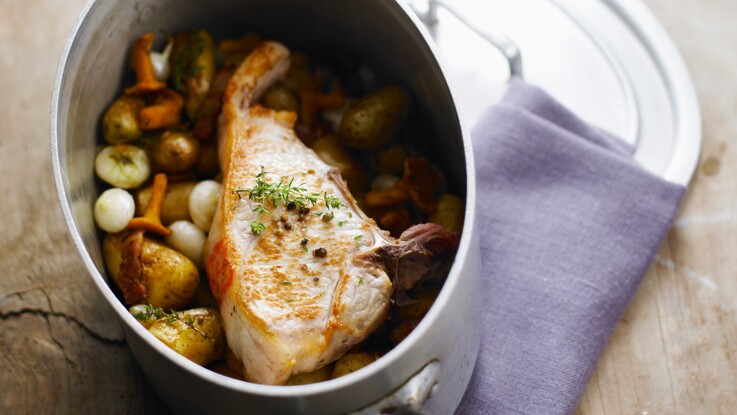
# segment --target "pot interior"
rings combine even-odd
[[[94,225],[92,208],[98,192],[94,171],[94,159],[101,134],[100,119],[106,108],[127,84],[132,83],[132,77],[127,60],[131,44],[144,33],[164,30],[172,32],[202,28],[210,30],[217,40],[238,37],[253,31],[265,38],[281,41],[291,49],[319,56],[339,51],[374,70],[380,85],[398,84],[410,89],[413,100],[413,111],[422,128],[415,145],[443,168],[455,193],[464,198],[466,193],[466,165],[462,132],[456,108],[444,76],[430,48],[402,7],[393,1],[355,0],[348,2],[341,0],[301,1],[297,0],[212,0],[205,2],[194,0],[138,0],[134,2],[100,0],[93,3],[78,30],[64,65],[55,110],[60,169],[66,200],[83,244],[101,275],[106,275],[100,248],[100,237]]]

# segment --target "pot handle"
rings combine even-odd
[[[437,386],[439,370],[439,360],[433,360],[414,375],[403,385],[386,397],[371,405],[351,413],[350,415],[373,415],[377,414],[388,415],[428,415],[422,407],[424,403],[432,394],[435,390]]]
[[[521,52],[518,46],[509,38],[505,34],[498,30],[482,29],[470,23],[468,19],[464,18],[462,14],[441,0],[426,0],[427,8],[421,11],[416,5],[414,0],[411,4],[412,9],[431,34],[434,35],[435,28],[439,22],[437,15],[438,7],[442,7],[476,34],[499,50],[506,60],[509,66],[510,77],[523,77],[522,60]]]

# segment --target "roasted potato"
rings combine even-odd
[[[175,89],[185,94],[185,111],[191,120],[195,117],[199,108],[212,85],[216,69],[216,60],[215,43],[210,33],[204,30],[199,30],[191,33],[187,32],[181,33],[175,37],[174,48],[172,55],[173,67],[172,81]]]
[[[460,233],[463,225],[465,207],[463,201],[458,197],[449,193],[445,193],[440,196],[437,203],[437,207],[435,211],[429,214],[429,222],[441,225],[445,230]]]
[[[197,182],[191,181],[185,182],[177,182],[168,184],[164,198],[160,216],[161,221],[164,225],[168,225],[176,221],[183,220],[187,220],[191,221],[188,204],[190,194]],[[136,216],[142,217],[150,201],[152,192],[152,186],[148,186],[137,191],[135,196],[136,204]]]
[[[336,362],[331,374],[333,379],[343,376],[356,371],[376,361],[380,357],[377,353],[363,352],[349,352],[338,360]]]
[[[142,98],[133,96],[123,95],[112,103],[104,115],[102,122],[103,137],[109,144],[121,144],[133,142],[142,137],[143,131],[140,125],[138,116],[139,112],[144,106],[144,102]]]
[[[208,142],[202,142],[200,146],[200,151],[199,158],[194,168],[194,171],[198,178],[209,179],[214,178],[219,173],[220,169],[218,158],[217,143],[214,139]]]
[[[286,86],[277,84],[268,90],[264,95],[262,99],[262,104],[266,107],[277,110],[284,111],[297,111],[298,107],[298,101],[296,95],[288,88]]]
[[[170,348],[188,359],[203,366],[217,359],[222,359],[225,347],[225,338],[218,311],[213,308],[196,308],[176,313],[177,318],[165,317],[159,319],[150,326],[148,330]]]
[[[393,138],[408,114],[409,96],[405,90],[399,87],[386,87],[357,101],[347,109],[342,118],[339,131],[341,140],[347,145],[353,148],[362,150],[378,148],[388,143]]]
[[[331,369],[329,365],[327,365],[311,372],[294,375],[290,377],[286,384],[289,385],[300,385],[317,383],[331,379]]]
[[[199,159],[200,147],[199,141],[192,137],[191,134],[177,131],[165,131],[161,137],[152,144],[149,150],[151,159],[153,163],[153,168],[169,173],[181,173],[190,169],[197,164]]]
[[[416,302],[399,308],[398,309],[399,318],[403,320],[410,319],[421,319],[427,312],[433,304],[439,293],[439,289],[432,289],[421,292]]]
[[[378,152],[378,169],[381,174],[389,174],[401,176],[404,169],[404,162],[407,155],[405,147],[400,144],[396,143]]]
[[[360,192],[364,190],[367,178],[364,170],[353,158],[334,135],[329,135],[318,138],[312,145],[312,148],[324,162],[339,169],[343,178],[347,183],[352,193]]]
[[[402,307],[398,307],[397,315],[399,323],[390,334],[390,339],[392,344],[396,345],[406,338],[410,333],[419,323],[433,304],[439,293],[438,288],[421,292],[416,302]]]
[[[166,310],[183,308],[190,303],[196,294],[200,284],[199,271],[193,262],[180,253],[151,238],[144,237],[141,252],[139,259],[141,267],[141,282],[146,289],[146,296],[143,302],[147,303],[154,307],[160,307]],[[126,232],[115,234],[108,234],[103,241],[103,253],[107,269],[111,277],[118,286],[120,286],[119,275],[121,263],[123,262],[122,243]]]

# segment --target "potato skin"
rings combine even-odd
[[[336,362],[331,375],[333,379],[343,376],[356,371],[376,361],[380,357],[377,353],[363,352],[349,352],[338,360]]]
[[[438,200],[436,210],[429,215],[429,222],[439,224],[447,231],[451,231],[460,234],[462,229],[463,224],[465,207],[463,201],[458,197],[450,193],[446,193],[441,195]]]
[[[199,271],[193,262],[180,253],[150,238],[144,236],[140,260],[142,267],[141,279],[147,294],[145,302],[154,307],[160,307],[165,310],[176,309],[181,309],[191,302],[198,290],[200,283]],[[119,287],[119,271],[122,260],[121,249],[125,232],[116,234],[108,234],[103,241],[103,256],[110,276]]]
[[[143,283],[147,290],[147,296],[146,301],[154,307],[160,307],[166,310],[173,309],[181,309],[191,302],[197,292],[200,282],[199,272],[195,264],[182,254],[150,238],[144,238],[143,249],[141,256],[141,261],[143,268]]]
[[[114,145],[134,142],[140,138],[143,134],[138,117],[139,112],[144,106],[143,98],[123,95],[113,102],[104,115],[102,122],[103,138],[109,143]]]
[[[191,221],[188,204],[189,196],[197,182],[193,181],[177,182],[168,184],[164,198],[161,211],[161,220],[164,225],[168,225],[176,221],[183,220]],[[137,191],[135,195],[136,209],[136,216],[142,216],[151,199],[152,187],[148,186]]]
[[[386,144],[393,138],[407,115],[409,104],[409,95],[405,90],[399,87],[386,87],[357,101],[347,109],[342,118],[339,131],[341,140],[350,147],[363,150],[377,148]]]
[[[304,373],[291,376],[285,385],[301,385],[317,383],[325,381],[331,379],[331,370],[329,365],[327,365],[308,373]]]
[[[364,170],[354,159],[334,135],[327,135],[319,138],[313,142],[311,147],[324,162],[339,169],[342,176],[352,193],[363,191],[366,185],[367,176]]]
[[[173,350],[190,360],[203,366],[215,360],[222,359],[225,347],[225,338],[219,314],[215,308],[196,308],[176,313],[180,320],[170,321],[165,318],[159,319],[147,329],[156,337]],[[181,320],[193,322],[194,327],[207,335],[206,337],[188,326]]]
[[[163,134],[161,138],[152,144],[150,148],[150,156],[153,162],[155,168],[168,173],[181,173],[194,167],[197,163],[199,159],[200,147],[199,141],[192,137],[191,134],[177,131],[168,131]]]
[[[265,107],[282,111],[297,111],[298,107],[298,101],[296,96],[290,89],[283,85],[275,85],[265,93],[262,99],[262,103]]]
[[[176,76],[182,76],[181,81],[186,91],[185,102],[185,111],[190,119],[194,119],[212,84],[216,69],[216,55],[215,44],[211,34],[203,29],[191,33],[185,32],[176,35],[172,60],[175,69],[179,65],[184,67],[183,73],[179,74],[175,73],[175,88],[178,80]],[[187,55],[197,53],[195,56]],[[190,76],[193,72],[195,76]]]

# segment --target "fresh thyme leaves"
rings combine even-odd
[[[173,309],[168,313],[161,308],[151,306],[150,304],[144,306],[144,310],[136,313],[134,317],[141,321],[147,321],[151,319],[157,320],[161,319],[165,319],[166,323],[169,324],[173,323],[174,321],[178,321],[201,335],[205,338],[214,341],[208,334],[202,331],[195,326],[195,319],[191,317],[186,319],[184,319]]]
[[[328,195],[326,191],[324,194],[324,199],[325,203],[329,210],[330,209],[338,209],[344,206],[342,202],[337,198],[331,195]]]
[[[364,279],[363,277],[359,277],[358,280],[359,280],[358,285],[360,285],[364,283]]]
[[[292,285],[292,282],[290,281],[282,281],[281,284],[284,285]]]
[[[173,58],[172,83],[174,89],[183,94],[187,93],[187,89],[184,83],[185,78],[190,77],[195,77],[203,67],[197,64],[197,60],[202,53],[206,45],[206,40],[201,31],[196,31],[190,35],[188,39],[183,42]]]
[[[348,222],[345,220],[342,221],[339,221],[338,224],[339,227],[341,227],[346,223]]]
[[[363,235],[361,234],[360,234],[356,236],[355,235],[354,240],[357,242],[359,242],[361,239]]]
[[[329,209],[338,209],[345,205],[336,197],[325,193],[320,197],[319,193],[309,192],[303,183],[296,185],[294,177],[288,178],[283,177],[276,183],[268,181],[268,173],[262,165],[259,172],[255,177],[255,185],[250,188],[236,188],[233,192],[240,200],[246,195],[248,199],[260,203],[252,210],[258,214],[269,213],[268,207],[276,208],[280,203],[284,203],[288,209],[300,208],[304,215],[310,212],[306,205],[315,206],[321,198]],[[251,221],[251,230],[253,234],[258,235],[266,228],[259,220]]]
[[[302,244],[304,245],[301,245],[302,249],[306,252],[310,251],[309,250],[306,244]]]
[[[252,233],[256,235],[260,235],[265,229],[265,225],[259,221],[255,220],[250,222],[250,228]]]

